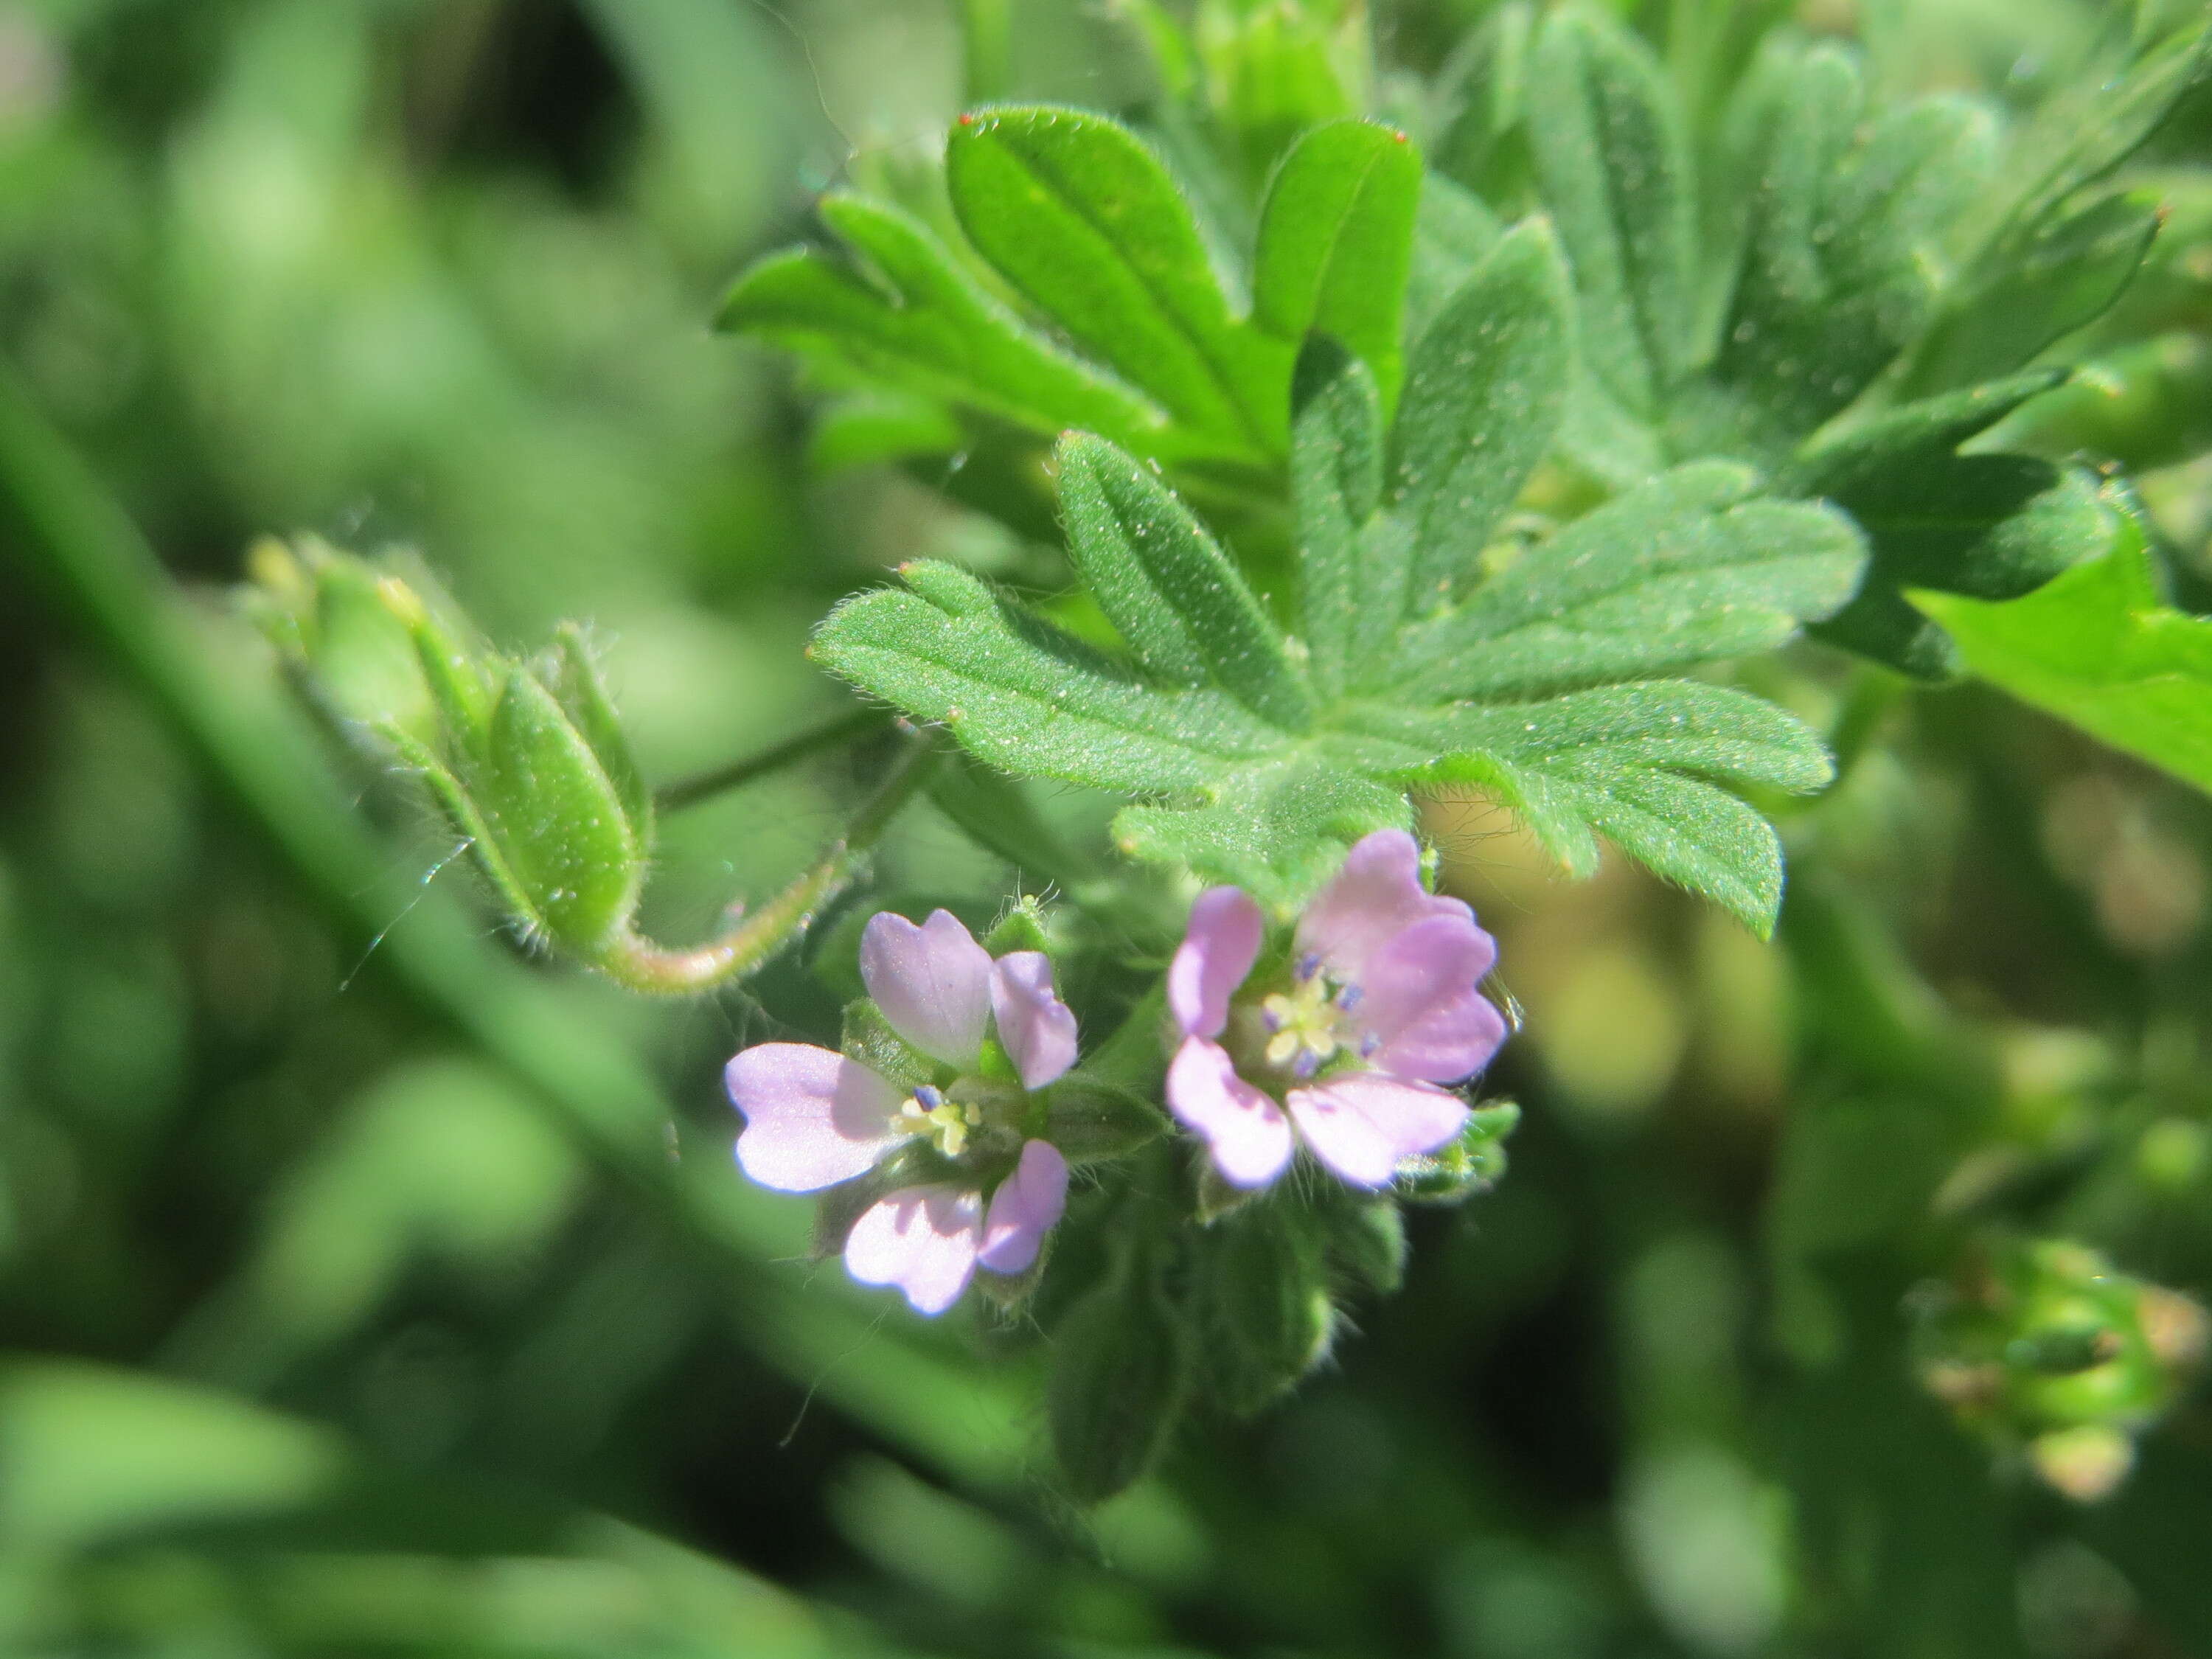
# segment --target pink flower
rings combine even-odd
[[[857,1281],[899,1286],[917,1311],[934,1316],[957,1302],[975,1268],[1014,1274],[1029,1267],[1064,1208],[1068,1166],[1055,1146],[1026,1133],[1035,1117],[1029,1096],[1064,1075],[1077,1057],[1076,1021],[1054,993],[1049,961],[1041,951],[1014,952],[994,961],[957,919],[939,908],[920,927],[888,911],[871,918],[860,941],[860,971],[870,996],[896,1032],[935,1064],[935,1081],[906,1087],[838,1053],[808,1044],[766,1043],[739,1052],[725,1072],[731,1099],[746,1120],[735,1150],[744,1171],[760,1184],[787,1192],[813,1192],[859,1177],[911,1142],[925,1141],[949,1167],[948,1179],[895,1188],[860,1215],[848,1233],[844,1260]],[[993,1029],[1018,1082],[983,1075],[986,1037]]]
[[[1206,1140],[1217,1170],[1230,1183],[1251,1189],[1272,1183],[1289,1164],[1297,1142],[1346,1183],[1371,1189],[1387,1185],[1401,1159],[1437,1150],[1459,1134],[1470,1110],[1449,1088],[1485,1066],[1505,1038],[1504,1019],[1477,988],[1495,961],[1495,945],[1462,902],[1428,893],[1419,882],[1419,848],[1405,831],[1381,830],[1362,839],[1298,921],[1290,961],[1254,981],[1265,931],[1260,906],[1239,888],[1218,887],[1200,894],[1167,976],[1169,1006],[1185,1037],[1168,1069],[1167,1099],[1176,1117]]]

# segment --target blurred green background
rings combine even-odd
[[[1972,689],[1914,695],[1809,647],[1765,687],[1840,735],[1844,781],[1787,821],[1794,888],[1775,947],[1622,866],[1567,888],[1480,802],[1432,808],[1453,881],[1497,930],[1529,1026],[1486,1085],[1524,1104],[1509,1179],[1466,1209],[1420,1215],[1405,1293],[1364,1309],[1330,1370],[1257,1422],[1205,1424],[1146,1485],[1091,1514],[1052,1492],[1029,1352],[969,1322],[929,1327],[805,1261],[806,1206],[738,1187],[717,1068],[741,1042],[833,1029],[838,969],[801,953],[735,995],[665,1008],[515,957],[420,809],[372,769],[343,780],[380,836],[350,839],[295,770],[276,670],[224,595],[262,532],[415,547],[495,639],[533,645],[564,617],[589,625],[648,774],[665,781],[762,746],[847,706],[800,648],[830,602],[917,554],[1008,571],[1048,556],[889,468],[823,473],[807,454],[809,396],[785,361],[708,330],[718,293],[744,259],[805,233],[813,192],[928,151],[977,74],[955,4],[912,0],[0,0],[0,353],[194,594],[173,645],[80,614],[0,550],[0,1650],[39,1654],[1431,1654],[1479,1658],[2212,1654],[2212,1412],[2201,1390],[2148,1437],[2115,1491],[2046,1455],[2039,1479],[2015,1431],[2095,1419],[2108,1406],[2049,1399],[1978,1424],[1924,1388],[1956,1342],[1931,1289],[2026,1237],[2076,1240],[2133,1276],[2200,1295],[2212,1284],[2212,1075],[2206,1071],[2212,805],[2082,738]],[[2211,106],[2201,92],[2137,169],[2177,204],[2152,270],[2091,345],[2105,376],[2063,439],[2134,466],[2190,595],[2210,580]],[[647,921],[679,940],[802,866],[870,772],[866,747],[670,817]],[[2027,107],[2115,8],[2058,0],[1806,5],[1807,27],[1860,32],[1887,85],[1967,87]],[[996,87],[1111,110],[1143,95],[1143,66],[1107,5],[1017,0]],[[877,884],[988,918],[1016,878],[918,805],[883,848]],[[1374,18],[1386,63],[1432,71],[1483,5],[1407,0]]]

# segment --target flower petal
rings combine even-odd
[[[991,959],[964,925],[947,911],[937,909],[920,927],[891,911],[878,912],[865,927],[860,949],[860,972],[871,997],[898,1034],[933,1059],[955,1066],[972,1068],[978,1058],[990,1005]]]
[[[763,1186],[790,1192],[814,1191],[860,1176],[908,1137],[894,1123],[903,1092],[866,1067],[830,1050],[810,1045],[772,1042],[749,1048],[733,1057],[725,1070],[730,1098],[746,1120],[735,1147],[738,1161],[749,1176]]]
[[[998,958],[993,966],[990,993],[999,1040],[1014,1065],[1025,1089],[1033,1091],[1048,1085],[1069,1070],[1077,1057],[1077,1025],[1072,1012],[1056,997],[1050,960],[1041,951],[1018,951]]]
[[[1419,881],[1420,849],[1413,836],[1403,830],[1389,830],[1372,832],[1352,847],[1337,874],[1306,908],[1297,929],[1299,952],[1318,954],[1337,980],[1364,983],[1370,957],[1385,941],[1412,923],[1431,917],[1454,916],[1472,920],[1472,912],[1462,901],[1428,893]]]
[[[1435,915],[1401,929],[1375,951],[1368,959],[1355,1018],[1376,1044],[1367,1054],[1370,1066],[1380,1071],[1437,1083],[1458,1082],[1486,1065],[1504,1041],[1507,1031],[1502,1015],[1476,988],[1496,960],[1495,942],[1465,916]]]
[[[1195,1036],[1186,1039],[1170,1064],[1166,1082],[1167,1102],[1176,1118],[1206,1140],[1217,1170],[1232,1185],[1249,1188],[1267,1186],[1279,1175],[1291,1158],[1294,1145],[1290,1126],[1274,1099],[1238,1076],[1226,1051],[1214,1042]]]
[[[941,1184],[902,1188],[886,1196],[861,1216],[848,1234],[843,1255],[849,1275],[860,1284],[898,1286],[916,1312],[934,1316],[953,1305],[966,1286],[975,1265],[982,1227],[981,1195],[972,1191]]]
[[[1292,1090],[1286,1097],[1289,1111],[1304,1143],[1320,1162],[1350,1185],[1372,1188],[1388,1185],[1400,1160],[1437,1149],[1458,1133],[1471,1113],[1463,1101],[1449,1091],[1371,1072],[1340,1074],[1314,1088]]]
[[[1064,1213],[1069,1173],[1064,1157],[1050,1142],[1033,1139],[1025,1143],[1017,1166],[993,1194],[987,1214],[977,1265],[998,1273],[1021,1273],[1035,1261],[1043,1237]]]
[[[1238,887],[1216,887],[1201,893],[1193,905],[1185,938],[1171,962],[1166,981],[1170,1006],[1182,1030],[1188,1036],[1212,1038],[1225,1028],[1230,998],[1250,971],[1260,951],[1264,921],[1259,905]]]

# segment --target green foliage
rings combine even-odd
[[[1225,292],[1189,201],[1150,147],[1117,122],[1059,106],[998,106],[962,118],[947,137],[945,183],[961,236],[990,276],[1030,307],[1030,319],[1015,313],[922,223],[888,204],[844,195],[824,199],[823,221],[866,264],[858,270],[807,250],[774,254],[740,276],[724,305],[722,325],[775,338],[928,400],[1054,436],[1070,428],[1097,433],[1140,456],[1186,468],[1277,469],[1288,441],[1290,374],[1299,345],[1310,330],[1339,337],[1393,391],[1400,376],[1401,320],[1421,173],[1420,155],[1401,131],[1348,119],[1305,131],[1276,168],[1257,219],[1250,313],[1240,315]],[[940,428],[908,418],[899,431],[923,441]],[[1073,340],[1089,362],[1060,352],[1046,332]]]
[[[1782,879],[1773,832],[1723,787],[1817,789],[1829,774],[1820,744],[1782,712],[1718,687],[1644,678],[1774,645],[1842,605],[1856,586],[1863,556],[1850,523],[1825,508],[1759,500],[1747,469],[1685,467],[1532,546],[1492,554],[1492,537],[1559,416],[1564,359],[1557,262],[1540,233],[1507,240],[1433,325],[1415,354],[1396,435],[1395,487],[1384,495],[1378,400],[1364,364],[1325,348],[1309,356],[1295,458],[1301,550],[1298,634],[1282,635],[1219,546],[1144,466],[1095,437],[1071,438],[1060,450],[1060,488],[1075,563],[1135,659],[1126,664],[1078,641],[1014,600],[943,566],[909,567],[908,588],[850,600],[822,627],[814,650],[828,665],[918,718],[942,721],[978,757],[1012,772],[1169,797],[1124,810],[1115,830],[1123,851],[1235,884],[1287,910],[1328,874],[1343,845],[1373,829],[1407,823],[1407,787],[1474,783],[1500,794],[1571,871],[1594,869],[1599,835],[1762,930],[1771,926]]]
[[[1334,1312],[1319,1217],[1310,1207],[1285,1198],[1271,1197],[1243,1206],[1212,1224],[1199,1251],[1198,1328],[1212,1395],[1231,1413],[1246,1415],[1261,1410],[1293,1387],[1326,1353],[1334,1326]]]
[[[1096,1502],[1127,1488],[1158,1459],[1180,1416],[1189,1383],[1190,1358],[1185,1328],[1170,1310],[1140,1249],[1133,1262],[1095,1288],[1060,1322],[1055,1331],[1055,1362],[1046,1403],[1053,1446],[1070,1495],[1080,1502]]]
[[[2212,791],[2212,623],[2162,602],[2138,520],[2115,508],[2118,533],[2109,555],[2076,567],[2026,597],[1996,602],[1917,591],[1911,599],[1950,632],[1971,673],[2208,791]]]

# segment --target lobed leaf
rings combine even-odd
[[[1416,616],[1441,606],[1471,574],[1492,531],[1549,447],[1561,418],[1571,364],[1567,279],[1556,240],[1539,222],[1520,228],[1503,240],[1430,325],[1413,352],[1396,428],[1398,468],[1393,513],[1406,522],[1413,544],[1407,610]]]
[[[1693,345],[1691,173],[1687,142],[1677,101],[1649,49],[1622,28],[1583,14],[1559,13],[1544,24],[1529,67],[1527,117],[1534,169],[1571,262],[1580,306],[1581,342],[1586,364],[1617,400],[1648,419],[1684,371]]]
[[[1226,763],[1268,756],[1285,745],[1285,737],[1215,689],[1165,690],[951,566],[919,561],[902,570],[913,591],[878,590],[847,600],[817,629],[811,653],[836,672],[919,719],[943,722],[977,757],[1010,772],[1128,791],[1200,787],[1215,778]]]
[[[1403,132],[1367,121],[1341,120],[1310,130],[1286,154],[1270,184],[1261,213],[1255,259],[1253,321],[1261,328],[1296,348],[1315,331],[1333,336],[1369,367],[1386,409],[1395,404],[1401,379],[1404,302],[1415,218],[1423,187],[1421,155]]]
[[[1821,506],[1757,498],[1757,476],[1736,465],[1708,461],[1680,467],[1577,520],[1483,584],[1455,610],[1409,630],[1399,652],[1397,687],[1406,695],[1439,699],[1527,696],[1635,678],[1778,647],[1805,622],[1830,617],[1854,594],[1867,562],[1861,536],[1846,518]]]
[[[1056,450],[1059,495],[1073,556],[1088,588],[1146,667],[1167,683],[1188,686],[1217,685],[1259,716],[1288,730],[1304,729],[1312,716],[1311,697],[1277,631],[1236,568],[1206,530],[1149,468],[1102,439],[1072,433]]]
[[[867,262],[867,274],[812,251],[794,249],[768,256],[741,274],[726,297],[718,320],[723,330],[755,331],[803,351],[842,361],[896,386],[966,404],[1037,431],[1053,432],[1077,424],[1130,441],[1163,431],[1164,412],[1045,340],[981,288],[921,222],[895,207],[847,193],[824,197],[818,210],[825,223]]]
[[[1225,770],[1195,801],[1159,805],[1132,805],[1116,815],[1112,830],[1117,844],[1129,856],[1187,866],[1204,881],[1240,885],[1265,905],[1287,914],[1328,878],[1340,862],[1345,846],[1377,828],[1411,828],[1413,813],[1402,790],[1361,775],[1309,750],[1266,763]]]
[[[2027,597],[1997,603],[1921,589],[1909,598],[1948,631],[1972,673],[2204,791],[2212,792],[2212,622],[2174,609],[2160,598],[2142,527],[2131,515],[2118,514],[2119,530],[2108,556],[2077,565]]]
[[[1923,678],[1941,678],[1957,672],[1957,657],[1938,623],[1904,599],[1905,587],[1929,587],[1991,599],[2015,598],[2108,547],[2116,525],[2089,474],[2017,454],[1958,454],[1958,446],[2064,377],[2060,370],[2040,370],[1905,406],[1807,451],[1790,469],[1787,482],[1801,493],[1824,495],[1847,510],[1867,534],[1872,553],[1868,578],[1856,599],[1814,630],[1818,635]]]
[[[963,117],[947,141],[947,181],[955,212],[970,240],[989,262],[1090,353],[1152,395],[1178,418],[1259,460],[1279,452],[1286,434],[1283,398],[1294,348],[1244,326],[1232,317],[1188,204],[1158,158],[1132,132],[1103,117],[1051,106],[1007,106]]]
[[[1363,616],[1384,578],[1367,553],[1362,533],[1378,509],[1382,485],[1382,434],[1379,393],[1366,366],[1324,337],[1311,343],[1300,360],[1295,384],[1291,483],[1299,551],[1299,618],[1316,690],[1327,699],[1341,690]]]

